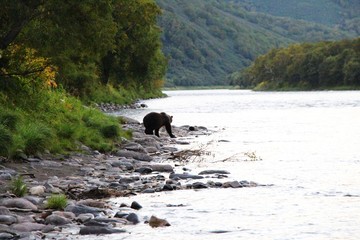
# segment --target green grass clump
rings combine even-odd
[[[46,207],[50,209],[63,210],[67,205],[67,197],[63,194],[55,194],[57,195],[52,195],[48,200],[46,206]]]
[[[11,192],[17,196],[18,197],[22,197],[26,194],[28,189],[26,184],[21,176],[19,176],[15,178],[14,177],[11,183]]]

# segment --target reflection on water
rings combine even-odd
[[[196,172],[202,169],[224,169],[230,171],[232,180],[250,180],[265,184],[273,184],[273,186],[244,189],[216,189],[196,191],[180,191],[136,196],[129,199],[119,199],[119,202],[137,200],[145,207],[138,214],[149,217],[154,214],[167,219],[173,226],[162,229],[152,229],[145,225],[138,225],[128,230],[132,233],[117,239],[147,239],[151,238],[166,239],[337,239],[357,239],[360,233],[360,155],[359,147],[360,137],[360,91],[288,92],[258,92],[235,90],[203,90],[199,91],[168,91],[169,98],[149,100],[145,102],[150,108],[130,110],[120,113],[141,121],[143,116],[150,111],[164,111],[175,116],[173,125],[197,125],[220,130],[211,136],[198,138],[200,142],[214,140],[208,148],[215,155],[200,163],[191,163],[188,167]],[[254,153],[262,161],[244,161],[244,153]],[[167,204],[184,205],[183,207],[166,207]],[[218,160],[230,158],[230,161],[220,162]]]

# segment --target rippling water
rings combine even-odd
[[[118,199],[119,203],[136,200],[145,207],[139,212],[140,216],[150,216],[154,214],[169,221],[172,226],[167,228],[151,229],[148,225],[142,224],[131,227],[126,235],[112,235],[112,239],[309,239],[359,239],[360,233],[360,91],[282,92],[258,92],[239,90],[195,90],[193,91],[167,91],[168,98],[145,101],[147,109],[126,110],[120,113],[141,121],[144,115],[151,111],[164,111],[174,116],[173,126],[195,125],[217,130],[214,135],[203,137],[199,137],[199,141],[212,142],[206,149],[214,153],[204,161],[191,163],[188,167],[196,172],[202,169],[224,169],[231,172],[230,179],[249,180],[273,186],[239,189],[218,189],[177,191],[135,196],[128,199]],[[179,207],[166,207],[167,204],[180,205]],[[255,161],[250,161],[249,154],[253,154]]]

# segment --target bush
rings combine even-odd
[[[11,183],[11,189],[12,193],[16,195],[18,197],[23,197],[27,192],[27,186],[24,182],[21,176],[17,176],[19,177],[13,179]]]
[[[102,135],[106,138],[115,138],[119,136],[120,134],[120,129],[119,124],[112,124],[114,125],[110,125],[102,127],[101,130]]]
[[[63,210],[67,205],[67,197],[63,194],[59,194],[57,195],[53,195],[49,198],[47,202],[46,207],[52,209]]]

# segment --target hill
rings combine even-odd
[[[357,32],[341,21],[340,15],[335,14],[340,9],[350,9],[341,6],[334,0],[321,0],[314,5],[315,9],[326,6],[332,10],[329,18],[325,20],[315,18],[317,10],[310,14],[313,18],[301,18],[301,12],[306,13],[305,7],[298,11],[292,11],[295,16],[291,16],[290,5],[286,4],[277,4],[280,14],[270,8],[271,4],[263,4],[267,1],[252,0],[243,1],[197,0],[189,1],[173,0],[156,0],[157,4],[162,8],[163,13],[158,22],[163,30],[162,40],[163,44],[163,50],[169,61],[166,86],[226,85],[229,81],[228,76],[232,73],[247,67],[258,56],[265,53],[274,48],[283,47],[296,42],[315,42],[325,40],[338,40],[357,36]],[[268,1],[269,2],[284,2],[282,1]],[[343,23],[343,30],[339,27]],[[348,16],[353,16],[347,11]],[[301,1],[310,3],[311,1]],[[288,2],[297,2],[292,0]]]

